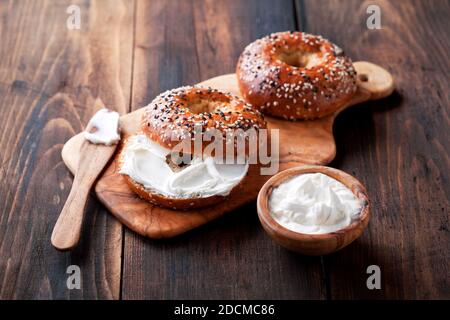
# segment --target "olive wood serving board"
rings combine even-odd
[[[186,211],[177,211],[159,207],[151,204],[141,199],[129,189],[122,176],[118,174],[117,153],[99,178],[95,186],[95,193],[100,200],[116,218],[132,230],[144,236],[152,238],[166,238],[175,236],[202,225],[256,199],[259,191],[262,186],[271,176],[260,175],[258,166],[250,164],[249,177],[240,187],[232,191],[227,200],[214,206]],[[334,114],[317,120],[293,122],[270,117],[266,117],[269,129],[279,128],[279,150],[280,170],[304,164],[324,165],[332,161],[336,153],[336,149],[332,129],[334,120],[341,111],[349,107],[362,102],[383,98],[391,94],[394,89],[393,79],[389,72],[378,66],[368,62],[355,62],[354,65],[358,73],[358,89],[351,101]],[[79,158],[79,150],[84,138],[82,134],[78,134],[70,139],[64,146],[62,150],[62,158],[69,170],[74,174]],[[227,74],[210,79],[198,84],[207,86],[239,95],[237,83],[235,74]],[[133,134],[138,131],[143,109],[139,109],[121,117],[121,129],[123,135]]]

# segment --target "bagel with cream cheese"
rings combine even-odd
[[[214,139],[223,138],[219,145],[226,146],[229,131],[239,130],[244,133],[250,129],[255,130],[266,128],[266,124],[260,112],[254,109],[238,97],[209,88],[195,87],[182,87],[164,92],[157,97],[146,107],[141,120],[141,132],[127,137],[119,154],[119,171],[132,190],[142,198],[156,205],[178,210],[198,208],[216,204],[224,200],[231,194],[238,191],[247,177],[249,164],[246,159],[250,152],[247,147],[242,158],[236,157],[235,163],[223,163],[224,157],[216,157],[216,154],[204,154],[211,140],[203,139],[208,132],[214,131]],[[183,143],[188,145],[181,153],[176,147]],[[177,155],[181,161],[174,161],[174,149]]]

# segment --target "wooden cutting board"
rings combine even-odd
[[[155,206],[139,198],[129,189],[121,175],[117,173],[117,156],[115,156],[97,182],[95,188],[96,195],[116,218],[137,233],[152,238],[166,238],[176,236],[201,225],[256,199],[261,186],[271,177],[259,175],[259,168],[255,165],[251,165],[249,169],[249,179],[238,189],[233,190],[226,201],[214,206],[187,211],[177,211]],[[279,128],[279,144],[280,170],[304,164],[313,164],[324,165],[332,161],[336,153],[336,149],[332,129],[334,120],[339,113],[348,107],[365,101],[379,99],[390,95],[394,89],[393,77],[383,68],[368,62],[354,62],[358,75],[358,89],[354,97],[348,104],[334,114],[318,120],[294,122],[266,117],[269,129]],[[62,150],[62,157],[64,162],[73,174],[77,166],[80,147],[84,139],[82,134],[78,134],[70,139],[64,146]],[[198,85],[207,86],[239,95],[237,83],[235,74],[227,74],[204,81]],[[133,134],[138,130],[143,109],[139,109],[121,117],[121,128],[124,135]]]

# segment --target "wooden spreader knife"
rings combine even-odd
[[[86,206],[89,193],[97,178],[113,155],[117,147],[117,143],[120,139],[119,128],[119,117],[118,113],[105,109],[100,109],[89,122],[85,132],[86,136],[81,146],[80,151],[79,161],[70,193],[54,227],[51,238],[51,242],[54,247],[59,250],[69,250],[75,247],[79,240]],[[116,134],[114,137],[114,130]]]

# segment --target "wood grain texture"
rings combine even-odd
[[[285,298],[289,299],[310,298],[325,298],[324,284],[319,259],[300,257],[283,250],[266,236],[257,219],[255,204],[250,204],[203,227],[176,238],[157,242],[143,238],[130,231],[125,231],[122,298],[127,299],[159,299],[206,298],[210,299],[239,298]],[[201,5],[194,1],[137,1],[136,45],[133,86],[133,108],[148,104],[161,91],[182,85],[195,83],[222,74],[234,72],[236,61],[243,48],[250,42],[273,31],[280,31],[294,28],[293,3],[288,1],[202,1]]]
[[[70,189],[73,178],[62,163],[60,154],[63,143],[75,133],[80,131],[95,111],[93,107],[96,99],[100,99],[110,108],[127,112],[131,82],[131,68],[133,29],[133,2],[117,1],[4,1],[0,2],[0,32],[1,36],[0,57],[0,150],[0,180],[0,299],[73,299],[120,298],[120,278],[122,226],[94,201],[89,201],[84,227],[85,231],[78,248],[70,253],[58,253],[50,244],[51,231]],[[66,268],[74,263],[81,268],[82,290],[68,290],[66,284]],[[77,4],[81,10],[81,30],[66,29],[67,6]]]
[[[240,1],[155,0],[118,1],[61,0],[57,1],[3,0],[0,4],[0,200],[0,299],[41,298],[79,299],[120,297],[120,259],[123,258],[122,298],[284,298],[353,299],[450,298],[449,249],[449,166],[449,49],[448,28],[449,4],[447,0],[411,1],[308,0]],[[94,201],[89,201],[82,243],[75,252],[60,254],[49,243],[51,229],[67,195],[73,179],[60,160],[61,144],[81,129],[93,113],[94,100],[99,97],[111,107],[126,112],[130,101],[134,109],[144,105],[163,90],[232,72],[240,52],[249,42],[272,32],[296,29],[323,35],[341,46],[355,60],[367,60],[386,67],[395,77],[398,90],[394,96],[381,102],[370,103],[339,115],[334,130],[337,140],[337,157],[331,165],[354,175],[367,187],[372,206],[371,223],[361,238],[340,252],[324,258],[308,258],[289,253],[268,239],[257,221],[255,204],[251,204],[209,225],[175,239],[159,242],[146,239],[126,230],[123,239],[120,224]],[[83,272],[82,290],[67,291],[65,270],[69,264],[78,264]],[[79,4],[82,14],[82,30],[69,31],[65,28],[68,4]],[[382,290],[367,290],[366,267],[378,263],[382,273]],[[379,4],[383,30],[368,30],[366,26],[368,4]]]
[[[359,240],[342,251],[325,258],[326,280],[330,299],[411,299],[450,298],[450,282],[449,258],[450,252],[449,207],[450,184],[449,169],[449,88],[448,81],[450,66],[448,55],[450,44],[446,25],[450,10],[449,1],[321,1],[296,1],[299,25],[306,32],[319,33],[339,44],[353,59],[365,59],[384,66],[392,73],[396,81],[397,94],[381,102],[377,101],[351,112],[344,112],[338,119],[335,126],[338,154],[332,165],[355,176],[366,185],[372,207],[372,216],[368,229]],[[366,286],[366,268],[373,264],[380,265],[382,276],[382,290],[368,290]],[[370,30],[366,28],[366,9],[372,3],[381,7],[382,30]]]

